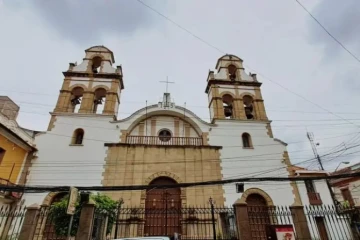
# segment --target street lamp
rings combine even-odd
[[[351,162],[347,161],[343,161],[345,162],[340,162],[339,164],[334,171],[335,173],[336,171],[340,166],[342,164],[348,164]]]

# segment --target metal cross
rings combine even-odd
[[[168,80],[168,76],[166,80],[167,81],[159,81],[162,83],[166,83],[166,93],[168,93],[168,84],[171,83],[176,83],[174,82],[169,82]]]

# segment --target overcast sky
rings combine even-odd
[[[225,51],[243,58],[246,71],[257,72],[259,81],[263,82],[262,91],[268,115],[272,122],[275,137],[289,143],[288,148],[293,163],[313,157],[310,145],[306,138],[306,131],[312,131],[320,144],[319,149],[320,154],[325,154],[344,141],[348,147],[359,143],[360,110],[358,109],[360,84],[359,80],[360,64],[326,34],[294,0],[226,0],[222,1],[202,0],[142,0],[147,4],[214,46],[209,46],[135,0],[118,0],[96,1],[92,0],[34,1],[0,0],[0,61],[1,81],[0,94],[9,96],[21,106],[18,122],[24,127],[39,130],[46,130],[49,119],[48,112],[53,110],[63,79],[62,71],[67,70],[69,62],[80,62],[84,56],[84,50],[93,45],[105,45],[114,52],[116,63],[123,66],[125,89],[121,97],[120,119],[145,106],[145,101],[156,104],[166,87],[159,82],[167,79],[177,82],[169,87],[177,105],[184,105],[205,120],[210,121],[205,91],[207,71],[214,68],[217,60]],[[340,6],[336,0],[302,0],[303,5],[309,9],[319,21],[355,55],[360,58],[360,2],[356,0],[344,0]],[[328,169],[334,169],[342,160],[356,162],[360,155],[358,147],[343,153],[339,152],[323,158]],[[295,93],[280,87],[269,80],[277,82]],[[295,94],[299,95],[322,107],[311,104]],[[332,111],[337,117],[322,109]]]

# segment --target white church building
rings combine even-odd
[[[289,158],[285,143],[273,136],[271,122],[268,118],[261,92],[261,84],[258,80],[256,74],[249,74],[245,72],[242,59],[233,55],[224,55],[216,61],[216,71],[209,71],[204,81],[211,121],[207,122],[201,119],[194,113],[172,102],[169,93],[165,93],[162,102],[138,110],[125,119],[117,119],[118,108],[121,108],[121,93],[126,90],[122,67],[115,65],[113,52],[104,46],[95,46],[85,50],[85,56],[81,64],[70,63],[67,71],[63,72],[64,78],[55,109],[51,113],[51,118],[47,131],[37,134],[35,141],[38,150],[37,157],[32,160],[26,185],[79,186],[109,186],[169,184],[218,180],[255,176],[270,176],[283,177],[294,176],[299,169],[294,170]],[[181,207],[208,204],[209,197],[213,197],[217,204],[230,206],[237,201],[253,205],[301,205],[316,200],[321,201],[319,194],[309,194],[300,191],[297,183],[282,182],[279,189],[270,184],[244,184],[244,190],[239,192],[234,185],[212,185],[170,190],[172,204]],[[125,205],[147,207],[163,194],[164,190],[156,189],[152,191],[127,191],[106,193],[116,200],[122,198]],[[24,196],[26,206],[36,203],[50,205],[57,193],[29,193]],[[328,192],[324,192],[322,203],[332,203]]]

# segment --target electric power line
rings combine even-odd
[[[198,182],[180,183],[168,185],[140,185],[118,186],[75,186],[78,190],[83,191],[124,191],[155,189],[154,188],[160,189],[181,188],[185,188],[199,186],[222,185],[239,182],[267,182],[271,181],[276,182],[283,182],[288,181],[293,182],[311,180],[315,180],[338,179],[345,178],[360,177],[360,172],[352,173],[335,175],[325,176],[303,177],[272,177],[252,178],[254,177],[246,178],[240,178],[224,180],[217,180]],[[28,186],[16,185],[18,186],[1,185],[0,190],[6,191],[19,192],[61,192],[69,190],[70,186]]]
[[[357,61],[360,63],[360,59],[354,54],[346,47],[345,47],[343,43],[342,43],[332,34],[329,31],[312,13],[298,0],[295,0],[309,15],[327,34],[347,52]]]

